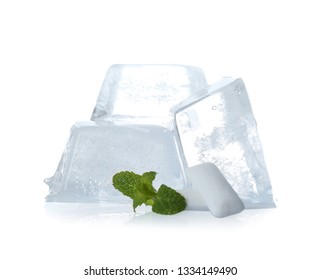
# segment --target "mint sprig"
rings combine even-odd
[[[158,191],[153,187],[152,183],[157,173],[153,171],[147,172],[140,175],[133,172],[127,171],[123,171],[118,173],[113,176],[113,183],[114,187],[125,195],[133,199],[133,206],[134,212],[136,208],[144,203],[146,205],[152,206],[152,211],[159,214],[170,215],[178,213],[182,211],[186,208],[186,202],[184,197],[173,189],[165,185],[161,185]]]
[[[152,208],[153,212],[160,214],[170,215],[175,214],[182,211],[186,208],[186,202],[184,197],[173,189],[163,184],[164,185],[161,185],[158,191]]]

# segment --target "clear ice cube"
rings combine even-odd
[[[182,102],[181,107],[177,112],[175,118],[178,131],[184,153],[185,159],[189,167],[208,162],[213,163],[217,166],[239,196],[243,201],[246,208],[255,208],[274,207],[274,203],[271,185],[264,159],[262,148],[257,131],[256,122],[254,118],[249,98],[244,84],[241,79],[236,79],[226,78],[218,83],[211,86],[203,92],[203,96],[198,98],[192,97]]]
[[[197,95],[207,84],[205,76],[200,68],[191,66],[175,65],[146,65],[127,64],[123,65],[114,65],[110,67],[107,73],[101,89],[92,115],[91,120],[106,120],[112,117],[116,117],[120,120],[124,116],[127,122],[137,123],[154,124],[162,125],[171,128],[173,124],[173,110],[174,106],[192,95]]]
[[[162,184],[165,184],[176,189],[181,189],[186,185],[186,181],[178,149],[178,145],[172,132],[165,127],[153,125],[118,125],[114,123],[106,122],[99,123],[93,122],[79,122],[74,125],[71,130],[70,137],[57,169],[53,177],[45,180],[50,188],[50,192],[47,197],[47,201],[62,201],[79,202],[102,201],[128,202],[132,201],[115,189],[112,184],[112,178],[115,173],[126,170],[141,174],[148,171],[156,171],[157,175],[154,182],[156,188]]]

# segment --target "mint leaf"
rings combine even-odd
[[[178,213],[186,208],[186,203],[185,198],[174,190],[162,184],[158,191],[158,193],[152,184],[155,178],[157,173],[153,171],[147,172],[140,175],[134,173],[129,171],[123,171],[118,173],[113,176],[113,183],[114,187],[125,195],[133,199],[133,207],[134,211],[140,205],[144,204],[152,206],[152,210],[156,213],[169,215]]]
[[[118,173],[113,176],[113,183],[114,187],[125,195],[128,196],[133,199],[138,185],[140,184],[141,180],[141,176],[132,172],[127,171],[123,171]]]
[[[156,190],[153,188],[152,183],[155,178],[157,173],[153,171],[149,171],[151,172],[147,172],[143,174],[142,174],[141,178],[141,182],[144,186],[145,189],[151,191],[152,193],[156,193]]]
[[[152,205],[154,201],[154,198],[156,194],[156,190],[153,188],[152,183],[156,175],[156,172],[147,172],[142,175],[139,175],[132,172],[127,171],[123,171],[118,173],[113,176],[113,186],[125,195],[133,199],[133,204],[134,212],[136,208],[144,203],[147,205]]]
[[[154,203],[152,207],[152,210],[156,213],[161,214],[170,215],[178,213],[182,211],[186,208],[186,202],[184,197],[173,189],[168,187],[165,185],[161,185],[157,193],[157,195]]]

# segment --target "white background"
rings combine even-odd
[[[139,265],[175,269],[180,266],[237,266],[239,273],[234,277],[195,276],[187,279],[307,279],[320,279],[319,261],[320,257],[320,179],[320,124],[320,78],[321,52],[320,33],[321,19],[318,1],[173,1],[126,1],[122,0],[112,1],[16,1],[0,1],[0,113],[1,119],[0,158],[0,210],[1,279],[89,279],[82,274],[87,266],[132,267]],[[115,63],[173,63],[199,66],[203,69],[210,84],[224,76],[242,77],[247,87],[256,119],[278,207],[274,209],[244,211],[239,215],[218,220],[207,213],[185,212],[174,217],[165,217],[152,214],[132,216],[128,215],[106,215],[85,210],[81,213],[71,209],[50,211],[43,201],[49,189],[42,180],[52,175],[58,163],[73,122],[89,119],[108,67]],[[161,279],[186,279],[172,274]],[[107,279],[120,279],[125,277],[107,277]]]

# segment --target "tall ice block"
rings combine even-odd
[[[184,187],[186,182],[181,160],[178,151],[178,146],[176,140],[171,131],[164,127],[153,125],[118,125],[110,123],[80,122],[74,125],[71,130],[70,137],[56,172],[53,177],[45,180],[50,188],[50,192],[47,197],[47,201],[62,201],[79,202],[102,201],[129,202],[130,200],[112,186],[112,178],[115,173],[127,170],[140,174],[149,171],[157,171],[154,187],[164,184],[176,189],[180,189]]]
[[[113,65],[109,68],[102,86],[92,115],[90,120],[107,120],[113,117],[120,119],[125,117],[127,122],[138,123],[153,124],[162,125],[171,128],[173,124],[173,109],[176,105],[192,95],[197,95],[207,84],[204,74],[200,68],[191,66],[175,65],[147,65],[126,64],[122,65]]]
[[[270,181],[263,155],[263,152],[257,131],[256,122],[254,118],[251,106],[245,86],[242,80],[238,79],[225,78],[221,81],[211,86],[204,91],[201,97],[192,97],[184,101],[176,114],[176,124],[187,164],[190,167],[203,163],[214,163],[218,168],[238,195],[242,200],[246,208],[255,208],[274,207],[274,203]]]

